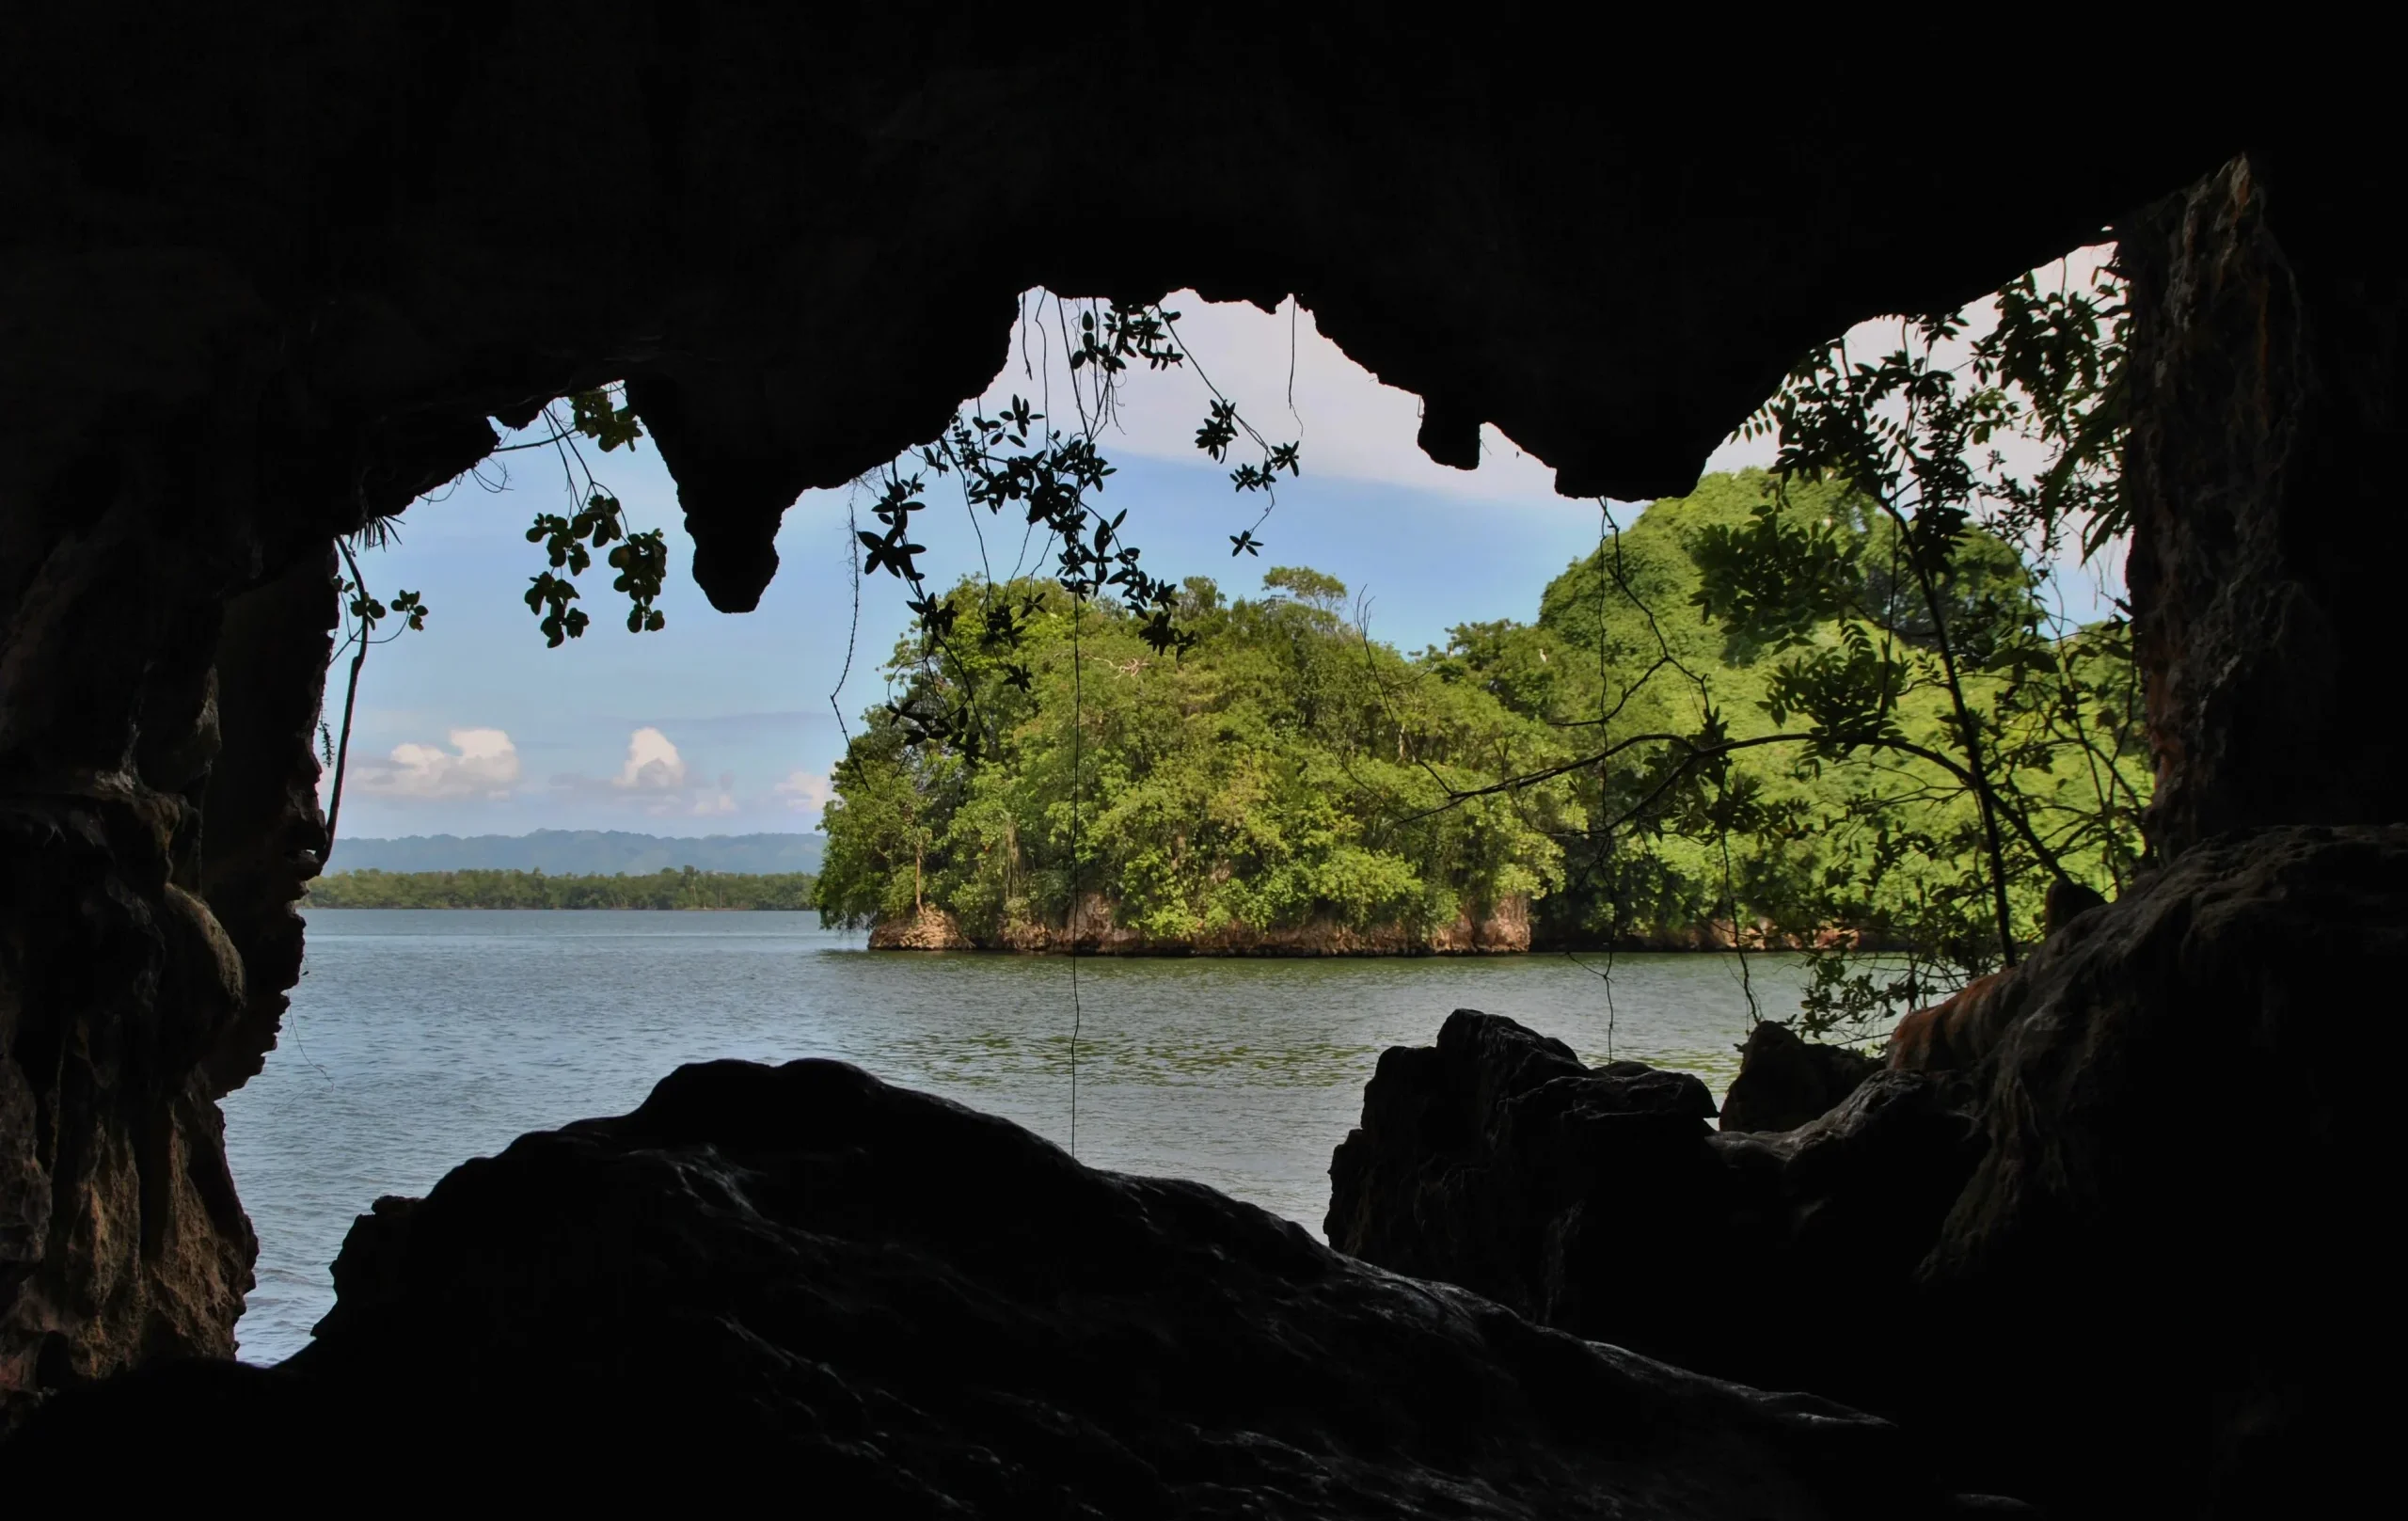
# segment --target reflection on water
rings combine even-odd
[[[269,1360],[295,1351],[332,1298],[327,1267],[352,1220],[381,1193],[420,1194],[454,1165],[531,1130],[631,1108],[676,1064],[724,1055],[774,1062],[813,1055],[848,1059],[893,1082],[949,1095],[1068,1144],[1072,1015],[1069,964],[1059,959],[878,953],[800,914],[318,910],[310,914],[309,959],[281,1041],[263,1072],[225,1102],[234,1173],[261,1240],[258,1284],[240,1329],[245,1356]],[[1320,1229],[1330,1153],[1358,1117],[1362,1086],[1387,1045],[1426,1044],[1453,1007],[1482,1007],[1561,1038],[1592,1063],[1614,1055],[1698,1071],[1719,1092],[1734,1069],[1747,1008],[1733,958],[1633,955],[1614,959],[1608,984],[1601,957],[1323,960],[1082,960],[1079,966],[1079,1153],[1097,1166],[1195,1178]],[[1793,1011],[1801,982],[1795,964],[1768,957],[1750,962],[1755,995],[1769,1013]]]

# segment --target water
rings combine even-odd
[[[702,1058],[839,1056],[889,1079],[1005,1116],[1065,1146],[1070,1132],[1070,965],[1060,958],[866,953],[860,936],[821,931],[813,914],[324,910],[309,913],[309,960],[280,1042],[262,1073],[225,1101],[232,1169],[261,1239],[258,1282],[238,1332],[246,1358],[271,1361],[296,1351],[333,1299],[328,1267],[354,1218],[380,1194],[420,1195],[461,1160],[496,1151],[523,1132],[630,1109],[674,1066]],[[1614,959],[1610,1033],[1605,981],[1564,956],[1363,960],[1080,960],[1078,1155],[1100,1167],[1195,1178],[1321,1230],[1330,1155],[1359,1116],[1362,1087],[1386,1046],[1428,1043],[1451,1008],[1482,1007],[1563,1039],[1592,1063],[1611,1054],[1699,1072],[1719,1093],[1733,1071],[1747,1008],[1731,957],[1658,955]],[[1759,957],[1749,967],[1766,1010],[1792,1011],[1802,980],[1795,963]]]

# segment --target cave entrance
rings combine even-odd
[[[918,10],[864,11],[835,29],[791,9],[605,8],[569,28],[532,9],[464,29],[429,11],[362,8],[270,36],[198,12],[97,29],[64,10],[0,58],[8,279],[0,282],[0,574],[9,615],[0,638],[0,1421],[82,1384],[185,1356],[220,1388],[255,1254],[218,1110],[275,1049],[304,947],[293,903],[324,841],[309,792],[332,594],[326,547],[456,474],[550,399],[618,378],[678,475],[699,585],[730,609],[762,594],[787,504],[894,458],[997,370],[1015,292],[1038,280],[1144,300],[1185,279],[1228,293],[1297,292],[1349,350],[1427,401],[1415,433],[1433,459],[1465,460],[1490,420],[1560,468],[1566,491],[1640,498],[1687,490],[1698,461],[1802,348],[1871,310],[1945,307],[2117,219],[2137,293],[2124,455],[2160,866],[2041,1028],[1977,1117],[1999,1142],[1936,1270],[1880,1298],[1943,1356],[1961,1427],[2026,1467],[2027,1493],[2122,1513],[2163,1508],[2167,1474],[2242,1513],[2346,1479],[2374,1450],[2343,1359],[2381,1301],[2361,1235],[2375,1143],[2344,1044],[2303,1010],[2356,1009],[2396,972],[2402,752],[2355,699],[2388,683],[2402,276],[2372,209],[2399,199],[2373,116],[2386,97],[2320,64],[2317,110],[2282,99],[2279,63],[2252,56],[2227,90],[2183,68],[2031,70],[2005,50],[2016,131],[1967,135],[1907,93],[1804,89],[1735,110],[1674,67],[1621,68],[1604,89],[1593,39],[1513,21],[1429,30],[1381,20],[1157,31],[1149,12],[1114,13],[1081,48],[1006,16],[934,29]],[[368,744],[399,773],[497,778],[531,737],[437,713]],[[622,1418],[656,1414],[612,1337],[562,1321],[549,1367]],[[1768,610],[1841,578],[1814,523],[1773,517],[1749,534],[1803,547],[1808,575],[1748,579],[1742,553],[1717,596]],[[701,748],[637,712],[589,778],[703,773]],[[1288,1452],[1292,1424],[1230,1428],[1276,1374],[1183,1426],[1183,1451]],[[1372,1358],[1306,1416],[1355,1418],[1444,1362]],[[1386,1427],[1399,1470],[1467,1424],[1426,1400]],[[2244,1123],[2197,1124],[2198,1095],[2228,1085],[2236,1052],[2258,1073]],[[242,1406],[182,1474],[267,1428]],[[338,1395],[320,1410],[347,1434],[388,1431]],[[1101,1382],[1103,1425],[1159,1409]],[[535,166],[540,194],[497,194],[497,166]],[[162,1432],[237,1406],[165,1402]],[[1189,1371],[1228,1339],[1196,1320]],[[419,1370],[452,1394],[459,1362]],[[403,1006],[424,976],[372,991]],[[1011,1440],[954,1447],[974,1464]]]
[[[1085,964],[1077,994],[1062,958],[863,956],[867,927],[833,927],[780,896],[756,912],[536,911],[509,868],[546,870],[556,902],[582,902],[562,878],[627,871],[639,883],[608,901],[694,902],[691,870],[779,872],[816,866],[832,771],[865,714],[900,692],[888,662],[912,623],[898,578],[860,575],[875,483],[802,495],[778,532],[779,575],[748,615],[719,614],[694,586],[674,531],[657,631],[623,632],[599,548],[577,606],[594,615],[582,636],[548,645],[525,592],[549,562],[527,531],[536,514],[574,514],[597,483],[616,496],[634,532],[676,524],[677,491],[649,436],[604,451],[590,437],[553,443],[567,404],[362,538],[340,572],[396,610],[415,592],[423,627],[395,610],[374,631],[345,724],[356,612],[334,653],[318,736],[325,805],[343,750],[339,835],[309,907],[309,950],[277,1050],[227,1104],[229,1154],[261,1242],[258,1278],[238,1333],[246,1358],[289,1355],[332,1299],[327,1269],[355,1214],[381,1194],[420,1195],[449,1168],[531,1130],[632,1107],[658,1077],[686,1060],[835,1055],[1071,1142],[1073,1022],[1079,1022],[1079,1152],[1096,1165],[1199,1178],[1320,1230],[1329,1154],[1357,1116],[1361,1085],[1382,1048],[1425,1040],[1452,1006],[1493,1006],[1608,1049],[1721,1072],[1742,1026],[1728,969],[1672,959],[1625,977],[1612,1031],[1590,970],[1568,962],[1111,959]],[[1480,470],[1434,466],[1414,444],[1422,407],[1347,359],[1291,301],[1274,310],[1171,296],[1193,368],[1133,380],[1101,439],[1117,472],[1100,500],[1155,563],[1217,578],[1229,599],[1317,600],[1309,614],[1354,638],[1444,649],[1453,625],[1533,620],[1545,584],[1599,544],[1598,505],[1557,497],[1550,473],[1489,428]],[[1267,494],[1242,495],[1191,437],[1217,386],[1251,399],[1307,442],[1306,470]],[[1045,577],[1054,558],[1014,515],[970,515],[930,508],[928,581]],[[1079,402],[1061,337],[1090,309],[1036,293],[982,409],[999,412],[1016,393],[1074,423]],[[1100,621],[1088,664],[1102,684],[1130,673]],[[1309,566],[1344,587],[1262,585],[1278,565]],[[484,866],[488,879],[403,881]]]
[[[950,944],[916,936],[929,914],[958,940],[978,883],[938,848],[928,902],[880,903],[879,882],[827,901],[847,922],[826,928],[794,884],[712,887],[716,874],[817,870],[826,838],[816,832],[848,744],[909,708],[934,652],[899,577],[862,574],[880,477],[800,498],[774,540],[780,574],[744,617],[711,610],[673,539],[652,630],[623,629],[600,544],[577,600],[547,606],[528,589],[551,569],[539,519],[610,496],[629,533],[673,524],[677,488],[612,388],[510,432],[489,459],[361,536],[341,572],[387,605],[350,703],[357,609],[335,655],[319,737],[326,803],[341,759],[340,834],[309,911],[311,949],[277,1053],[227,1105],[229,1150],[262,1245],[242,1345],[254,1359],[293,1352],[332,1294],[325,1271],[356,1211],[382,1193],[419,1194],[461,1159],[573,1117],[630,1109],[660,1075],[687,1060],[832,1055],[1012,1118],[1106,1166],[1197,1178],[1319,1230],[1331,1150],[1357,1118],[1360,1087],[1382,1049],[1427,1041],[1449,1008],[1481,1006],[1572,1041],[1585,1059],[1640,1058],[1727,1086],[1751,1022],[1798,1018],[1810,970],[1766,929],[1745,958],[1673,953],[1730,945],[1729,912],[1600,931],[1540,917],[1537,957],[1392,958],[1393,951],[1531,949],[1527,890],[1515,942],[1417,942],[1322,907],[1279,939],[1133,944],[1095,934],[1084,949],[1203,952],[1175,957],[862,956],[873,920],[885,946]],[[1277,702],[1229,719],[1207,748],[1247,752],[1246,723],[1314,723],[1338,751],[1403,760],[1424,735],[1402,721],[1389,742],[1302,713],[1339,658],[1387,719],[1402,683],[1453,685],[1500,640],[1520,640],[1524,673],[1599,669],[1597,699],[1626,698],[1651,673],[1580,628],[1580,571],[1650,622],[1694,614],[1685,594],[1600,579],[1624,529],[1672,542],[1639,503],[1577,502],[1556,496],[1550,473],[1488,428],[1478,471],[1438,466],[1413,445],[1425,409],[1353,364],[1291,300],[1275,310],[1169,296],[1183,363],[1125,379],[1112,403],[1064,363],[1080,324],[1112,309],[1029,293],[1002,372],[966,414],[1003,414],[1021,397],[1098,440],[1117,470],[1095,502],[1155,569],[1204,576],[1255,624],[1197,658],[1203,686],[1132,698],[1117,689],[1186,656],[1138,644],[1108,605],[1085,611],[1072,711],[1101,756],[1081,778],[1089,829],[1143,828],[1114,789],[1158,762],[1127,737],[1180,724],[1232,680],[1278,687]],[[974,509],[940,481],[916,526],[926,589],[1024,594],[1059,569],[1042,529]],[[1196,447],[1194,423],[1232,394],[1304,442],[1307,469],[1249,496]],[[1734,437],[1707,462],[1708,485],[1665,511],[1710,517],[1766,496],[1777,439]],[[1220,792],[1171,793],[1202,815],[1240,808],[1259,776],[1219,770]],[[1045,910],[987,931],[985,949],[1041,948]],[[1323,764],[1328,781],[1366,785],[1345,758],[1262,750],[1265,765]],[[1101,917],[1133,917],[1116,888],[1129,857],[1107,847],[1089,868],[1114,884]],[[1382,795],[1363,809],[1376,848],[1415,806]],[[592,610],[578,637],[547,642],[543,615]],[[1027,783],[1045,762],[1019,747],[986,759]],[[1314,660],[1262,664],[1262,646],[1316,641]],[[2097,267],[2096,255],[2038,272],[2055,289]],[[1860,348],[1895,341],[1893,322],[1850,334]],[[1577,733],[1579,714],[1523,713]],[[625,432],[575,429],[594,409]],[[2087,580],[2093,616],[2113,590]]]

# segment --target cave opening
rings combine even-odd
[[[1958,140],[1869,131],[1844,99],[1802,100],[1777,126],[1709,117],[1652,73],[1603,101],[1576,39],[1519,23],[1444,35],[1381,20],[1297,27],[1271,59],[1233,35],[1166,40],[1143,17],[1104,23],[1103,55],[1159,60],[1123,132],[1088,132],[1089,62],[1007,27],[627,7],[565,30],[524,14],[475,30],[374,6],[274,36],[180,18],[96,40],[64,15],[37,23],[0,65],[8,283],[0,289],[0,1381],[18,1461],[59,1470],[126,1440],[182,1473],[271,1422],[334,1465],[367,1463],[366,1430],[521,1469],[580,1450],[657,1471],[704,1448],[904,1512],[1164,1513],[1239,1493],[1269,1513],[1389,1513],[1476,1490],[1500,1513],[1696,1508],[1697,1493],[1787,1513],[1911,1513],[1941,1490],[2002,1489],[2076,1513],[2246,1513],[2353,1489],[2374,1450],[2349,1366],[2382,1297],[2366,1199],[2378,1148],[2339,1022],[2385,1007],[2408,892],[2398,745],[2358,711],[2385,673],[2401,271],[2378,213],[2397,196],[2368,92],[2201,91],[2171,66],[2118,79],[2099,150],[1969,195]],[[1418,433],[1441,462],[1493,422],[1579,497],[1670,498],[1805,347],[1879,309],[1942,310],[2113,225],[2132,291],[2122,487],[2153,789],[2147,870],[2006,973],[1951,1029],[1981,1049],[1953,1078],[1893,1070],[1822,1120],[1768,1140],[1708,1136],[1687,1094],[1472,1019],[1380,1058],[1356,1153],[1350,1257],[1199,1189],[1072,1167],[1014,1128],[823,1065],[688,1067],[630,1115],[530,1139],[361,1226],[327,1338],[273,1372],[227,1360],[256,1244],[226,1164],[220,1101],[261,1069],[302,964],[297,901],[324,844],[314,798],[317,702],[335,623],[327,547],[455,476],[550,400],[619,381],[676,474],[698,585],[724,609],[762,599],[785,507],[925,440],[994,368],[1022,290],[1301,299],[1342,348],[1425,404]],[[1680,1364],[1850,1397],[1898,1420],[1707,1383],[1617,1349],[1662,1327],[1615,1324],[1606,1286],[1635,1271],[1707,1296]],[[1810,1320],[1863,1291],[1872,1262],[1895,1275],[1887,1335]],[[627,103],[620,151],[554,151],[597,94]],[[496,205],[492,166],[540,161],[554,195]],[[1770,1260],[1791,1292],[1770,1306],[1725,1270]],[[2201,1108],[2250,1077],[2241,1118]]]
[[[1795,967],[1760,965],[1747,986],[1734,964],[1571,942],[1517,977],[1492,967],[1295,968],[1293,960],[1089,965],[1076,1007],[1064,967],[862,970],[863,931],[822,933],[807,895],[764,913],[697,917],[616,911],[578,870],[612,875],[601,852],[618,848],[637,878],[625,901],[675,903],[680,887],[640,880],[677,849],[767,850],[807,847],[847,734],[901,693],[878,667],[911,630],[899,578],[858,578],[866,485],[803,495],[780,525],[780,573],[752,612],[732,619],[705,606],[673,538],[657,630],[622,635],[604,571],[584,583],[594,621],[578,640],[548,648],[522,589],[550,563],[524,525],[609,492],[633,531],[675,520],[675,486],[644,436],[569,454],[567,404],[502,437],[492,456],[359,537],[335,574],[388,603],[414,594],[422,622],[341,620],[317,729],[320,808],[341,824],[312,888],[310,950],[264,1069],[225,1100],[229,1163],[261,1244],[236,1346],[246,1360],[270,1363],[300,1350],[334,1298],[327,1272],[357,1211],[379,1195],[421,1195],[458,1161],[579,1117],[632,1109],[662,1073],[688,1060],[827,1056],[1000,1114],[1069,1145],[1074,1011],[1084,1009],[1085,1161],[1117,1170],[1199,1179],[1321,1233],[1329,1209],[1328,1156],[1357,1118],[1359,1085],[1383,1048],[1426,1038],[1450,1007],[1487,1006],[1574,1040],[1596,1062],[1631,1057],[1698,1072],[1719,1093],[1735,1072],[1752,992],[1775,1018],[1796,1016]],[[1483,472],[1435,467],[1416,450],[1418,399],[1376,385],[1288,301],[1276,312],[1202,302],[1191,291],[1166,300],[1196,368],[1275,408],[1313,447],[1274,503],[1238,493],[1189,436],[1214,396],[1202,382],[1130,386],[1102,437],[1117,472],[1100,505],[1133,510],[1122,535],[1178,571],[1220,576],[1238,598],[1278,563],[1319,565],[1351,582],[1340,634],[1444,649],[1452,625],[1534,616],[1542,585],[1598,548],[1599,505],[1560,499],[1545,471],[1490,428]],[[1040,577],[1054,557],[1028,525],[956,511],[929,537],[928,581]],[[1046,324],[1016,325],[1004,372],[967,410],[999,412],[1015,392],[1097,416],[1058,350],[1076,319],[1065,305]],[[552,875],[551,894],[598,913],[529,915],[526,879],[385,881],[355,873],[501,869],[514,849]],[[1707,463],[1709,475],[1768,464],[1771,446],[1735,439]],[[1089,650],[1101,679],[1125,679],[1133,661]],[[1451,531],[1466,509],[1487,525],[1476,537]],[[1270,551],[1234,554],[1232,527]]]

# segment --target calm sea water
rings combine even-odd
[[[808,914],[504,911],[318,911],[309,914],[308,963],[279,1045],[262,1073],[225,1101],[233,1172],[261,1240],[258,1283],[238,1330],[244,1357],[270,1361],[296,1351],[333,1299],[328,1267],[354,1218],[380,1194],[421,1194],[461,1160],[496,1151],[523,1132],[630,1109],[677,1064],[722,1056],[775,1061],[826,1055],[1003,1116],[1067,1146],[1070,1140],[1071,965],[1063,959],[865,952],[860,936],[822,931]],[[1719,1092],[1733,1071],[1748,1011],[1735,958],[1625,955],[1612,960],[1610,1009],[1602,957],[1496,959],[1081,960],[1078,964],[1078,1155],[1107,1169],[1192,1177],[1321,1230],[1330,1153],[1358,1117],[1362,1088],[1386,1046],[1428,1043],[1452,1008],[1481,1007],[1563,1039],[1592,1062],[1612,1054],[1700,1072]],[[1766,1011],[1794,1010],[1801,978],[1793,962],[1755,957],[1747,970]]]

